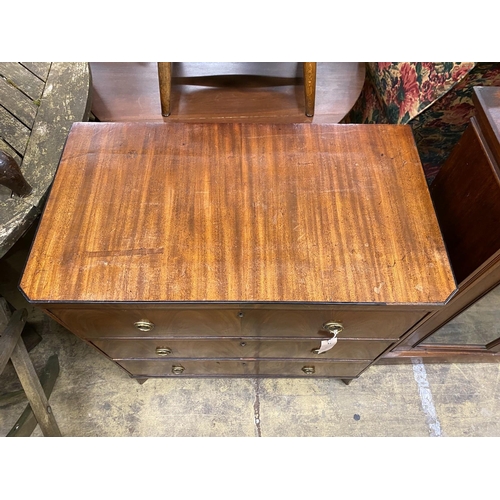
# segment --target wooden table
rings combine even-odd
[[[179,376],[321,376],[354,379],[430,312],[444,304],[456,288],[409,126],[284,124],[83,123],[72,126],[59,169],[20,285],[30,302],[40,306],[53,318],[98,349],[136,378]],[[339,342],[321,355],[316,351],[335,336]]]
[[[91,79],[88,63],[42,62],[0,62],[0,153],[2,170],[0,176],[0,259],[5,256],[1,279],[3,285],[7,280],[5,269],[11,269],[5,262],[8,258],[7,254],[39,216],[55,174],[71,124],[76,121],[87,120],[90,113],[91,101],[90,97]],[[0,294],[0,374],[9,359],[13,363],[29,403],[8,436],[29,436],[38,423],[45,435],[61,435],[47,401],[59,372],[58,357],[51,355],[39,381],[24,344],[34,333],[32,328],[24,328],[26,311],[18,310],[12,315],[6,300]],[[6,157],[17,166],[29,185],[28,195],[21,198],[16,194],[7,174],[12,172],[12,166],[6,170]],[[12,397],[17,401],[22,394],[0,394],[5,401]],[[41,336],[35,334],[37,344]],[[26,335],[20,336],[22,329]]]
[[[93,113],[101,122],[120,122],[143,121],[207,123],[212,122],[226,123],[230,122],[291,123],[311,122],[318,123],[337,123],[341,121],[358,99],[364,82],[365,64],[361,62],[318,62],[315,107],[314,117],[307,117],[304,112],[302,63],[289,62],[178,62],[172,64],[171,116],[164,118],[161,113],[158,67],[156,62],[90,62],[93,80]]]
[[[91,83],[90,71],[88,63],[40,62],[29,63],[4,62],[0,64],[0,149],[13,157],[21,168],[22,173],[33,189],[30,195],[23,198],[13,195],[11,190],[0,184],[0,259],[26,231],[40,214],[60,159],[66,138],[72,123],[76,121],[85,121],[89,118],[91,103],[90,95]]]

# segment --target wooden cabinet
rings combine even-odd
[[[255,124],[91,123],[75,125],[71,130],[48,203],[20,285],[28,299],[138,379],[151,377],[206,376],[339,377],[346,381],[358,376],[430,313],[444,305],[456,287],[409,126],[376,125]],[[332,347],[319,353],[321,346]]]
[[[458,285],[458,291],[445,307],[429,315],[423,323],[385,355],[383,360],[401,360],[412,357],[422,357],[429,361],[496,361],[500,359],[500,331],[499,327],[500,293],[500,87],[476,87],[474,98],[476,112],[463,136],[452,152],[435,179],[430,189],[436,212]]]

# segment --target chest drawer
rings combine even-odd
[[[365,339],[397,339],[419,320],[425,314],[421,311],[389,311],[379,308],[368,310],[357,310],[338,308],[315,310],[291,309],[196,309],[121,308],[104,307],[92,309],[55,308],[50,311],[65,327],[84,338],[121,337],[155,338],[160,337],[190,337],[194,338],[219,337],[300,338],[327,338],[332,336],[322,328],[327,321],[341,323],[344,328],[337,338]],[[152,325],[141,330],[140,322]]]
[[[310,376],[321,377],[356,377],[371,363],[367,362],[297,361],[274,361],[192,360],[173,361],[167,360],[122,360],[117,363],[135,377],[212,377],[226,376],[241,377],[306,377]]]
[[[358,310],[338,308],[332,308],[321,310],[298,310],[294,309],[286,310],[245,310],[242,319],[242,335],[253,335],[261,337],[327,337],[332,336],[322,328],[328,321],[343,324],[343,331],[338,334],[338,338],[364,338],[397,339],[419,320],[425,314],[420,311],[388,311],[378,308],[371,310]]]
[[[177,340],[167,339],[127,340],[93,339],[92,343],[98,348],[113,359],[128,359],[204,358],[293,358],[370,360],[375,358],[391,345],[390,341],[367,340],[361,341],[340,339],[332,349],[318,355],[312,351],[320,347],[320,340],[266,340],[262,341],[249,339],[215,340]]]
[[[51,311],[67,328],[84,338],[111,337],[162,337],[167,336],[182,337],[186,336],[199,337],[239,336],[240,332],[240,322],[239,311],[235,309],[171,309],[149,308],[119,308],[105,307],[92,309],[55,309]],[[145,326],[138,325],[141,321]]]

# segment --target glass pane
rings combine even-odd
[[[474,344],[483,346],[500,337],[500,285],[499,285],[432,335],[425,340],[421,345],[430,344],[465,344],[470,345]]]

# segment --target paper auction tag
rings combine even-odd
[[[321,342],[321,346],[317,352],[319,354],[320,354],[329,350],[335,346],[337,342],[337,338],[336,336],[332,338],[327,340],[322,340]]]

